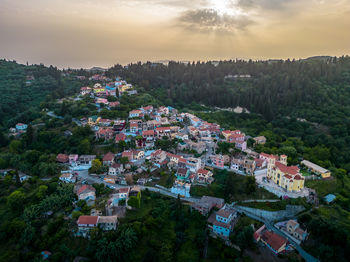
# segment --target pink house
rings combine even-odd
[[[224,168],[224,157],[221,155],[211,155],[210,158],[214,166],[216,166],[218,168]]]
[[[70,165],[74,164],[78,161],[78,157],[80,157],[76,154],[72,154],[70,155],[69,156],[69,163]]]

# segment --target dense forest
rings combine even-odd
[[[46,100],[61,98],[67,95],[76,93],[81,86],[82,83],[73,78],[63,78],[60,70],[53,66],[47,67],[43,65],[22,65],[12,61],[0,60],[0,126],[12,126],[19,122],[28,122],[38,117],[38,109],[40,104]]]
[[[350,172],[350,57],[325,57],[321,59],[266,61],[223,61],[216,64],[209,62],[200,62],[187,64],[174,62],[169,62],[168,66],[162,64],[148,63],[131,64],[126,67],[117,65],[107,71],[111,75],[120,75],[135,84],[161,101],[179,108],[195,107],[196,105],[215,106],[220,108],[241,106],[247,109],[255,115],[240,117],[238,124],[235,114],[226,114],[225,119],[221,124],[233,122],[238,127],[245,127],[253,122],[253,131],[261,132],[262,126],[265,130],[270,130],[282,137],[292,137],[301,138],[305,146],[311,148],[318,147],[326,150],[326,156],[315,160],[328,167],[333,166],[346,168]],[[207,118],[214,120],[223,116],[212,114],[207,114]],[[251,77],[239,77],[247,74]]]

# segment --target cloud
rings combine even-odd
[[[191,31],[206,32],[233,33],[238,30],[244,30],[250,25],[255,22],[247,16],[243,15],[239,15],[219,14],[216,10],[208,8],[203,9],[189,10],[182,13],[177,19],[178,26],[180,26]]]

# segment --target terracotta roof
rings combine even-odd
[[[262,233],[261,238],[272,247],[275,251],[279,250],[282,246],[288,242],[285,238],[273,232],[267,230]]]
[[[304,180],[303,176],[302,178],[298,173],[294,178],[296,180]]]
[[[115,141],[124,141],[126,139],[126,135],[123,133],[119,133],[121,134],[117,134],[115,137]]]
[[[259,156],[262,156],[266,158],[276,158],[274,159],[278,160],[278,156],[270,154],[268,154],[263,152],[259,154],[261,155]]]
[[[105,156],[104,154],[103,161],[110,161],[114,160],[115,156],[116,155],[111,152],[108,152]]]
[[[115,168],[119,168],[123,165],[122,164],[118,163],[113,163],[111,166],[111,167]]]
[[[298,173],[299,172],[299,168],[296,166],[288,166],[278,161],[276,161],[275,165],[277,165],[275,166],[283,172],[283,173],[288,174],[294,175]]]
[[[167,151],[167,156],[173,158],[178,158],[179,159],[184,158],[182,156],[173,154],[168,152]]]
[[[87,190],[95,192],[96,190],[95,188],[89,185],[84,185],[80,187],[77,191],[77,195],[79,195],[85,191]]]
[[[130,188],[128,187],[123,187],[125,188],[121,188],[117,191],[120,193],[128,193]]]
[[[158,127],[157,126],[156,131],[170,131],[170,127]]]
[[[204,174],[206,175],[210,172],[208,170],[204,169],[198,169],[197,173]]]
[[[154,135],[154,130],[146,130],[142,132],[142,135]]]
[[[68,155],[64,154],[58,154],[56,158],[57,161],[63,163],[68,162],[69,160],[69,159]]]
[[[265,160],[257,158],[253,160],[255,161],[257,167],[261,167],[264,161]]]
[[[122,152],[122,157],[128,156],[132,156],[133,154],[133,152],[131,151],[126,151]]]
[[[98,216],[80,216],[77,222],[80,225],[95,224],[95,226],[98,222]]]
[[[179,168],[177,171],[178,174],[182,175],[186,175],[187,173],[187,168]]]

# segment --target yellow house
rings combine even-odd
[[[105,92],[105,88],[101,87],[97,87],[99,88],[94,88],[94,93],[96,93]]]
[[[300,163],[302,164],[308,168],[311,171],[317,174],[322,176],[322,178],[329,178],[331,176],[331,172],[328,170],[311,162],[307,160],[304,160]]]
[[[122,93],[132,88],[132,85],[128,84],[120,86],[119,85],[118,89],[120,93]]]
[[[88,118],[88,125],[93,126],[93,125],[97,125],[99,122],[101,118],[101,117],[96,116],[92,116]]]
[[[304,188],[304,183],[305,179],[299,172],[299,168],[296,166],[287,166],[287,156],[282,154],[279,158],[273,155],[269,155],[268,160],[267,177],[273,181],[273,182],[289,192],[298,192]]]

